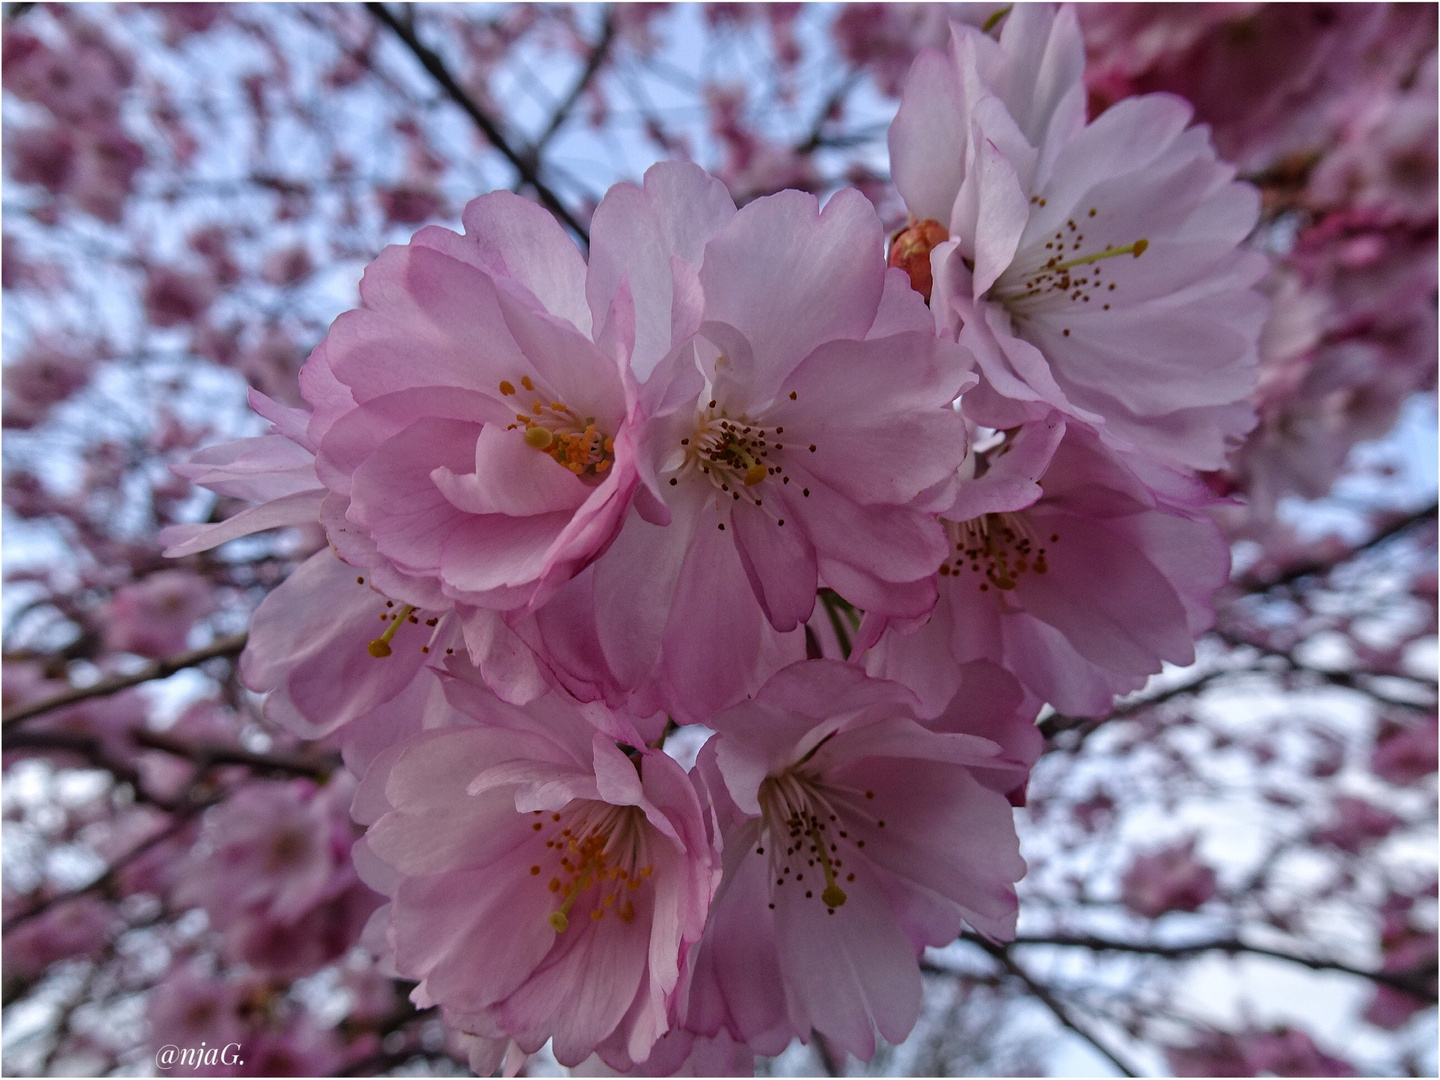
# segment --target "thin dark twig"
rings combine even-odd
[[[10,917],[3,923],[3,932],[7,933],[58,905],[80,898],[88,894],[108,887],[115,879],[120,870],[151,849],[182,831],[198,813],[214,804],[216,800],[205,800],[191,804],[178,812],[171,824],[160,832],[140,843],[124,855],[113,861],[103,873],[87,884],[44,900],[34,906]]]
[[[584,68],[564,100],[556,108],[546,128],[535,141],[529,152],[529,156],[537,169],[540,156],[549,141],[566,121],[583,94],[604,64],[615,34],[615,23],[613,9],[607,9],[604,19],[600,37],[591,49]]]
[[[1003,965],[1008,972],[1026,986],[1027,990],[1051,1011],[1062,1025],[1076,1033],[1116,1066],[1124,1076],[1133,1077],[1138,1075],[1096,1036],[1073,1018],[1066,1007],[1059,1002],[1047,987],[1036,980],[1010,956],[1007,947],[989,941],[978,936],[965,938],[978,945]]]
[[[1338,961],[1308,957],[1270,948],[1250,945],[1234,938],[1225,938],[1175,945],[1127,942],[1102,938],[1092,935],[1055,935],[1051,936],[1025,936],[1016,938],[1010,946],[1050,946],[1083,948],[1102,952],[1109,951],[1177,958],[1211,952],[1242,953],[1279,959],[1315,970],[1336,971],[1390,986],[1426,1000],[1435,1001],[1437,996],[1435,987],[1426,983],[1424,973],[1416,974],[1368,971]],[[964,939],[984,947],[985,943],[977,934],[965,933]]]
[[[506,158],[547,207],[588,246],[589,240],[588,230],[580,223],[550,188],[539,179],[536,163],[514,148],[495,122],[458,83],[441,58],[419,40],[413,28],[400,20],[382,3],[371,1],[364,5],[372,16],[391,30],[406,46],[452,101],[459,105],[480,129],[492,146]]]
[[[218,639],[210,645],[154,661],[133,674],[109,676],[87,687],[74,688],[41,700],[18,705],[6,710],[3,715],[3,729],[8,731],[12,726],[38,715],[85,700],[108,695],[150,681],[166,678],[181,670],[196,666],[208,660],[235,655],[243,650],[249,637],[245,632]]]
[[[1399,518],[1367,540],[1351,548],[1336,558],[1303,564],[1270,579],[1261,579],[1245,576],[1234,582],[1237,587],[1247,593],[1265,593],[1308,577],[1326,573],[1401,533],[1424,523],[1434,521],[1440,509],[1440,504],[1432,503],[1426,507],[1412,512]]]
[[[193,761],[200,770],[225,765],[246,766],[260,772],[301,775],[324,781],[341,764],[338,757],[317,757],[305,754],[252,752],[237,746],[220,743],[192,744],[163,732],[139,731],[133,737],[139,745],[159,750]]]

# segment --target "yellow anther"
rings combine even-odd
[[[554,436],[548,429],[535,425],[527,427],[524,437],[527,444],[533,448],[544,451],[549,448],[554,441]]]
[[[371,656],[375,658],[384,658],[393,654],[389,643],[396,633],[400,625],[407,620],[409,616],[415,609],[412,605],[404,605],[389,626],[380,637],[369,642],[368,649]]]
[[[550,404],[550,408],[555,411],[560,412],[568,411],[568,406],[560,402],[552,401]]]
[[[509,396],[516,393],[515,387],[507,380],[502,380],[499,384],[499,389],[502,395]]]
[[[534,391],[535,389],[533,382],[528,375],[522,377],[521,382],[524,388],[530,391]]]

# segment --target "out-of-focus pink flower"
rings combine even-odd
[[[152,325],[163,328],[189,325],[198,321],[216,297],[215,284],[206,273],[167,267],[152,267],[147,272],[143,300],[146,316]]]
[[[867,616],[860,644],[876,642],[866,663],[872,673],[910,685],[931,709],[955,693],[956,664],[985,658],[1014,673],[1034,695],[1070,715],[1104,715],[1116,695],[1137,689],[1166,663],[1192,663],[1195,639],[1213,619],[1210,597],[1228,578],[1229,548],[1216,525],[1201,512],[1213,499],[1199,482],[1161,467],[1123,459],[1107,450],[1092,433],[1053,414],[1045,421],[1023,426],[998,446],[971,456],[983,473],[962,483],[954,505],[942,514],[953,545],[951,559],[940,570],[940,600],[929,620],[917,629],[900,621],[880,637],[886,621]]]
[[[1401,93],[1377,94],[1367,100],[1343,128],[1337,145],[1327,153],[1311,173],[1306,193],[1308,201],[1326,209],[1352,209],[1373,214],[1379,223],[1409,222],[1417,224],[1434,223],[1437,213],[1437,161],[1436,58],[1432,51],[1414,85]]]
[[[1249,1030],[1236,1034],[1213,1031],[1204,1032],[1196,1043],[1187,1047],[1171,1047],[1166,1050],[1167,1059],[1178,1076],[1240,1077],[1266,1075],[1287,1077],[1354,1076],[1356,1071],[1348,1062],[1320,1051],[1307,1033],[1294,1028],[1281,1027],[1266,1031]]]
[[[792,1039],[819,1031],[836,1046],[867,1061],[874,1053],[876,1032],[894,1044],[906,1038],[917,1019],[923,994],[917,955],[925,946],[950,943],[967,922],[992,939],[1013,936],[1016,914],[1014,884],[1024,872],[1009,803],[999,792],[1023,780],[1027,764],[1003,754],[999,743],[972,733],[962,700],[926,728],[916,721],[918,702],[905,688],[838,661],[805,661],[781,671],[751,700],[711,719],[720,737],[705,745],[697,765],[721,827],[726,870],[697,959],[684,1027],[709,1035],[724,1030],[759,1054],[778,1054]]]
[[[53,47],[28,34],[7,35],[4,60],[4,86],[21,99],[44,105],[60,120],[72,125],[113,119],[117,114],[122,92],[131,80],[130,64],[90,26],[74,23],[69,27],[70,33],[59,48]]]
[[[124,586],[116,591],[104,613],[104,631],[107,647],[148,657],[162,657],[185,649],[190,631],[198,621],[213,612],[217,605],[214,587],[205,579],[191,572],[182,570],[162,570],[148,576],[139,582]]]
[[[953,23],[950,53],[925,50],[913,66],[889,140],[895,181],[914,219],[943,225],[952,239],[932,249],[933,306],[938,328],[974,350],[983,382],[965,401],[966,414],[986,426],[1008,429],[1053,407],[1096,427],[1109,444],[1178,466],[1213,470],[1223,465],[1226,450],[1255,423],[1248,397],[1257,373],[1256,343],[1267,304],[1251,287],[1266,271],[1266,258],[1238,248],[1258,219],[1259,195],[1217,160],[1204,128],[1187,128],[1191,109],[1168,94],[1127,99],[1085,125],[1084,55],[1073,11],[1035,4],[1017,6],[1006,18],[998,43],[977,29]]]
[[[208,978],[186,967],[177,967],[170,972],[151,994],[147,1009],[150,1045],[157,1049],[167,1045],[199,1049],[202,1042],[208,1047],[223,1048],[233,1044],[242,1047],[250,1028],[249,1018],[262,1012],[270,995],[262,977],[252,974],[220,978]],[[228,1059],[225,1065],[211,1070],[194,1070],[195,1075],[237,1075],[241,1072]],[[240,1056],[232,1052],[230,1059]]]
[[[1195,842],[1193,838],[1185,843],[1136,857],[1121,880],[1121,900],[1127,908],[1143,917],[1154,919],[1172,911],[1194,912],[1215,894],[1217,881],[1215,871],[1195,857]]]
[[[756,198],[786,189],[813,190],[820,184],[811,155],[797,152],[792,146],[776,143],[749,125],[744,116],[746,93],[744,85],[708,88],[706,98],[711,116],[713,132],[726,152],[717,173],[739,205],[743,205]]]
[[[43,421],[53,407],[76,393],[89,383],[95,359],[57,340],[39,339],[18,360],[4,368],[3,379],[4,386],[3,425],[10,428],[27,429]]]
[[[636,509],[608,553],[536,616],[545,654],[561,681],[582,696],[640,694],[642,713],[662,708],[693,721],[744,696],[780,667],[804,654],[796,629],[812,612],[818,585],[829,586],[863,609],[921,618],[935,603],[933,571],[948,547],[933,513],[949,502],[954,467],[964,450],[963,424],[949,406],[973,380],[966,352],[934,338],[928,314],[903,277],[873,257],[884,239],[873,209],[862,195],[842,190],[820,211],[814,197],[793,191],[757,200],[736,213],[724,187],[692,166],[665,163],[647,172],[644,189],[618,184],[594,215],[592,280],[602,276],[606,296],[628,279],[636,296],[638,333],[633,367],[653,408],[640,447]],[[725,662],[716,663],[717,642],[724,642]]]
[[[125,202],[133,188],[134,176],[146,161],[145,150],[116,123],[111,122],[82,131],[77,139],[74,166],[66,191],[78,206],[101,220],[114,224],[122,220]]]
[[[124,927],[124,922],[112,906],[92,896],[83,896],[56,905],[5,934],[3,956],[5,982],[15,979],[29,980],[37,977],[50,965],[66,959],[91,957],[100,951],[115,933]],[[7,918],[14,916],[14,912],[7,912]]]
[[[22,128],[12,135],[8,149],[10,170],[16,181],[41,185],[53,195],[59,196],[66,190],[74,173],[76,156],[75,137],[64,128],[56,126]]]
[[[642,1062],[675,1019],[676,999],[687,983],[688,953],[698,941],[718,873],[695,788],[678,764],[659,751],[617,749],[644,745],[641,734],[628,719],[552,694],[519,709],[468,683],[453,682],[448,689],[454,704],[480,722],[422,734],[396,745],[371,766],[356,802],[357,816],[374,821],[357,853],[363,873],[392,897],[384,940],[400,975],[421,980],[411,998],[422,1007],[439,1003],[450,1025],[486,1040],[512,1039],[528,1054],[550,1040],[562,1064],[576,1064],[595,1051]]]
[[[1382,984],[1375,988],[1374,993],[1363,1014],[1367,1022],[1388,1031],[1397,1031],[1404,1027],[1413,1015],[1430,1007],[1429,1003],[1420,998],[1390,986]]]
[[[148,6],[161,18],[165,29],[166,42],[173,46],[191,35],[204,33],[213,28],[227,12],[228,5],[224,3],[199,3],[182,2],[178,3],[156,3]]]
[[[1389,811],[1357,797],[1341,796],[1334,801],[1332,822],[1313,834],[1317,842],[1330,844],[1354,855],[1388,836],[1404,820]]]
[[[1256,1032],[1242,1038],[1243,1053],[1250,1068],[1249,1076],[1269,1074],[1282,1077],[1356,1076],[1356,1068],[1345,1060],[1320,1051],[1309,1034],[1296,1028],[1282,1027],[1270,1031]]]
[[[301,244],[275,250],[267,256],[263,266],[261,275],[267,282],[279,286],[293,285],[307,277],[315,268],[307,247]]]
[[[444,215],[446,206],[443,196],[430,185],[406,183],[379,190],[378,197],[388,223],[402,225],[415,225]]]
[[[225,929],[226,952],[232,957],[282,980],[291,980],[310,974],[345,955],[359,940],[369,918],[385,900],[374,890],[359,882],[350,866],[346,865],[337,870],[327,892],[332,894],[318,902],[297,920],[289,921],[275,917],[269,910],[243,914]]]
[[[1437,758],[1440,754],[1440,743],[1437,739],[1437,718],[1432,716],[1415,723],[1390,725],[1382,733],[1371,757],[1371,770],[1379,777],[1397,785],[1409,785],[1437,770]]]
[[[1412,51],[1379,42],[1389,23],[1417,20],[1396,19],[1381,5],[1285,5],[1244,3],[1227,5],[1078,5],[1093,68],[1086,75],[1097,112],[1132,94],[1167,92],[1183,97],[1193,104],[1198,120],[1210,125],[1221,153],[1247,170],[1261,170],[1283,154],[1311,149],[1327,140],[1337,102],[1376,81],[1375,68],[1414,58]],[[1273,62],[1278,49],[1285,50],[1286,63]]]
[[[174,894],[178,903],[204,907],[214,924],[223,929],[245,916],[262,915],[288,925],[296,922],[322,900],[336,892],[336,878],[348,873],[349,825],[345,818],[345,795],[332,788],[318,792],[310,781],[299,780],[287,783],[257,783],[242,787],[208,815],[201,844]]]
[[[832,31],[842,53],[851,64],[868,69],[883,93],[893,97],[900,95],[907,73],[921,48],[942,48],[949,37],[949,19],[954,18],[979,27],[1004,6],[992,3],[949,4],[903,3],[856,3],[844,5],[833,24]]]

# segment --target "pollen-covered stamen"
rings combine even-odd
[[[818,782],[797,767],[763,782],[759,794],[762,816],[762,843],[755,853],[763,855],[768,845],[770,870],[775,889],[791,885],[803,892],[805,899],[814,898],[816,891],[830,914],[845,904],[848,895],[840,884],[841,874],[848,881],[854,881],[854,871],[845,872],[841,844],[850,843],[848,831]]]
[[[939,570],[940,576],[960,576],[968,571],[980,576],[979,589],[986,592],[992,586],[1005,591],[1014,589],[1020,576],[1026,573],[1044,574],[1048,571],[1047,550],[1023,514],[1011,513],[994,513],[963,522],[943,521],[954,547],[953,562],[944,563]],[[1049,543],[1058,542],[1058,535],[1051,535]]]
[[[414,607],[410,605],[405,605],[392,617],[382,613],[381,619],[389,621],[389,625],[379,638],[371,640],[368,644],[368,650],[371,656],[377,658],[384,658],[392,655],[392,649],[390,643],[401,625],[406,621],[414,622],[419,621],[413,617]]]
[[[534,831],[542,832],[549,826],[551,834],[544,843],[548,859],[557,857],[547,889],[561,899],[560,906],[547,916],[550,925],[558,934],[568,930],[572,909],[587,891],[596,892],[588,917],[597,923],[610,911],[627,924],[635,918],[634,894],[653,873],[653,866],[644,863],[645,840],[643,812],[635,808],[590,801],[577,801],[560,812],[535,811]],[[538,862],[529,869],[532,875],[539,876],[545,868]]]
[[[684,452],[684,468],[696,470],[724,493],[739,501],[742,497],[756,506],[763,506],[763,497],[750,491],[770,477],[775,477],[786,483],[783,465],[783,426],[768,426],[741,418],[733,419],[716,410],[714,401],[700,416],[694,435],[680,441]]]
[[[1099,298],[1102,311],[1110,308],[1107,301],[1116,289],[1116,283],[1102,280],[1105,260],[1127,255],[1139,259],[1149,247],[1148,239],[1141,238],[1125,244],[1106,244],[1088,252],[1082,225],[1071,219],[1043,244],[1047,257],[1042,265],[1027,272],[1012,267],[990,291],[989,298],[1005,305],[1013,315],[1023,318],[1029,311],[1057,298],[1084,305]],[[1092,207],[1086,217],[1094,217],[1097,211]]]
[[[532,403],[528,413],[515,413],[515,422],[508,425],[506,430],[522,430],[526,444],[552,457],[555,461],[581,477],[596,477],[606,472],[614,463],[614,440],[598,428],[594,417],[582,417],[562,401],[543,401],[537,397]],[[516,394],[514,386],[507,380],[498,385],[503,396]],[[533,381],[527,376],[520,381],[527,391],[535,392]]]

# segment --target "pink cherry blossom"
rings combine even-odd
[[[1267,269],[1264,257],[1236,249],[1257,221],[1259,196],[1218,161],[1204,129],[1187,127],[1191,111],[1182,100],[1163,95],[1127,99],[1085,125],[1084,50],[1072,10],[1019,5],[1006,18],[998,43],[982,31],[954,22],[949,54],[926,50],[916,59],[890,137],[893,173],[914,220],[939,222],[952,237],[931,252],[934,286],[931,302],[938,328],[975,351],[983,384],[966,399],[966,414],[989,426],[1008,428],[1055,407],[1096,427],[1110,444],[1189,468],[1218,469],[1230,444],[1254,424],[1246,398],[1254,383],[1265,299],[1250,288]]]
[[[1159,466],[1146,466],[1111,453],[1093,433],[1054,415],[1009,433],[1000,444],[974,454],[977,477],[963,483],[952,507],[942,515],[953,544],[952,560],[940,569],[940,601],[930,619],[918,628],[900,622],[880,638],[884,620],[868,618],[861,644],[877,641],[866,663],[872,673],[910,685],[932,709],[955,693],[955,664],[985,658],[1014,673],[1031,693],[1069,715],[1103,715],[1118,694],[1137,689],[1166,663],[1193,663],[1195,639],[1213,619],[1210,597],[1228,577],[1229,548],[1217,526],[1200,511],[1215,500],[1199,482]]]
[[[486,1040],[513,1039],[523,1053],[535,1052],[549,1039],[560,1063],[576,1064],[598,1049],[641,1062],[673,1022],[677,999],[688,979],[688,953],[700,937],[716,877],[699,799],[684,770],[662,752],[646,750],[634,722],[594,705],[581,707],[555,693],[519,709],[477,686],[455,681],[448,688],[452,701],[479,723],[441,728],[398,743],[370,767],[357,800],[357,813],[371,823],[360,858],[365,877],[392,897],[382,939],[397,972],[421,982],[411,997],[422,1007],[438,1003],[452,1026]]]
[[[436,227],[424,229],[407,245],[385,249],[361,282],[363,308],[341,315],[302,373],[302,390],[317,410],[307,432],[317,451],[317,472],[332,496],[324,521],[341,557],[376,574],[376,587],[406,603],[433,608],[459,602],[498,611],[537,604],[603,550],[615,534],[636,482],[630,434],[639,417],[626,366],[634,339],[634,307],[627,288],[593,316],[586,300],[586,264],[550,214],[518,197],[492,192],[466,206],[464,237]]]
[[[685,1027],[708,1035],[724,1030],[760,1054],[778,1054],[794,1035],[807,1040],[813,1027],[839,1048],[866,1060],[874,1053],[876,1032],[895,1044],[905,1039],[916,1020],[922,999],[918,952],[953,940],[965,922],[993,939],[1013,936],[1017,906],[1013,884],[1024,873],[1009,804],[999,792],[1024,779],[1025,763],[1002,755],[1000,744],[969,731],[966,704],[959,700],[929,730],[916,721],[918,701],[899,684],[869,678],[853,665],[822,660],[791,665],[771,679],[752,700],[713,717],[719,736],[703,749],[697,766],[714,805],[723,841],[725,874],[697,960]]]
[[[318,792],[311,782],[302,780],[283,784],[252,784],[241,788],[210,814],[204,829],[204,845],[183,876],[174,894],[178,902],[205,907],[213,923],[223,928],[245,916],[259,912],[282,922],[294,923],[334,890],[332,881],[347,862],[350,840],[348,823],[343,816],[347,793],[330,789]]]
[[[6,366],[3,373],[4,392],[3,423],[6,428],[29,428],[45,420],[53,407],[69,398],[89,383],[95,360],[75,347],[61,341],[41,339],[15,362]]]
[[[1334,800],[1332,819],[1329,824],[1315,832],[1314,838],[1317,842],[1329,844],[1352,854],[1357,854],[1388,836],[1397,827],[1402,824],[1402,819],[1391,812],[1363,799],[1352,796],[1342,796]]]
[[[1122,901],[1126,907],[1137,914],[1153,919],[1171,911],[1195,911],[1215,894],[1216,876],[1213,870],[1195,857],[1193,838],[1188,842],[1136,857],[1121,879]]]
[[[199,620],[212,613],[218,606],[214,588],[207,580],[187,571],[173,569],[157,571],[139,582],[118,588],[104,614],[105,638],[108,648],[150,657],[162,657],[184,649],[191,629]]]
[[[875,255],[884,239],[872,206],[855,191],[841,191],[821,211],[815,198],[794,191],[759,199],[737,212],[720,185],[692,166],[662,164],[648,171],[643,189],[617,184],[595,215],[591,281],[603,282],[602,299],[624,279],[635,289],[638,325],[634,366],[651,413],[637,454],[641,479],[636,506],[610,550],[537,617],[538,646],[572,692],[618,701],[635,692],[644,705],[695,721],[751,691],[779,667],[804,655],[796,629],[813,610],[817,586],[829,586],[865,609],[919,618],[934,605],[933,567],[944,557],[945,541],[933,513],[947,503],[965,432],[950,403],[972,381],[965,352],[934,338],[927,313],[898,271],[887,271]]]
[[[63,959],[89,957],[98,953],[114,935],[124,928],[124,922],[113,908],[93,896],[82,896],[64,903],[58,904],[6,934],[4,953],[4,980],[8,985],[14,980],[28,980],[40,976],[47,967]],[[7,917],[15,913],[7,911]]]
[[[1440,742],[1437,738],[1437,720],[1434,715],[1416,722],[1386,724],[1371,757],[1371,770],[1378,776],[1396,785],[1410,785],[1437,770],[1437,759],[1440,755]]]

